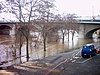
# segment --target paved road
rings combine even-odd
[[[97,56],[94,56],[90,58],[82,58],[79,51],[77,53],[76,52],[74,56],[73,54],[73,57],[69,58],[71,59],[68,59],[57,66],[46,74],[47,75],[100,75],[100,70],[99,72],[100,68],[100,54],[97,54]],[[100,45],[100,42],[98,42],[93,45],[97,46]]]
[[[97,54],[99,55],[89,58],[84,58],[86,59],[82,58],[74,58],[70,61],[66,61],[66,62],[60,65],[53,70],[47,74],[45,75],[100,75],[100,54]]]

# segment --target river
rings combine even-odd
[[[34,59],[40,59],[44,57],[45,54],[45,57],[52,56],[52,55],[55,55],[61,53],[61,52],[67,52],[76,49],[76,48],[80,48],[83,45],[88,43],[91,43],[91,42],[97,42],[97,41],[100,41],[100,39],[79,39],[77,35],[76,34],[72,42],[71,35],[70,36],[69,42],[67,37],[65,37],[65,43],[64,44],[62,44],[62,40],[59,41],[58,43],[50,43],[46,45],[46,52],[44,53],[43,44],[40,45],[38,48],[35,48],[33,45],[32,47],[31,46],[29,52],[30,53],[30,60],[34,60]],[[14,39],[11,38],[10,36],[2,36],[2,35],[0,35],[0,61],[3,61],[7,59],[7,60],[10,60],[14,58],[12,57],[14,55],[12,53],[13,50],[12,50],[12,45],[14,44]],[[23,45],[21,53],[22,52],[22,56],[25,56],[25,57],[22,57],[22,60],[24,62],[26,61],[26,56],[25,55],[26,55],[26,51],[25,48],[26,48],[25,45]],[[18,50],[17,50],[17,55],[19,54]]]
[[[45,57],[46,57],[58,54],[62,52],[66,52],[74,50],[77,48],[81,48],[84,44],[95,42],[100,41],[100,39],[79,39],[77,36],[73,38],[75,39],[72,41],[71,37],[68,42],[68,40],[66,37],[65,42],[63,45],[61,40],[59,43],[51,43],[46,46],[47,47],[46,50]],[[32,59],[36,58],[40,58],[44,56],[44,53],[43,48],[40,48],[32,50],[32,52],[30,53],[32,53],[31,57]]]

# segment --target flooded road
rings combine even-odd
[[[32,45],[29,50],[30,56],[30,60],[39,59],[44,57],[45,54],[45,58],[46,57],[58,54],[62,52],[67,52],[73,50],[77,48],[79,48],[83,45],[87,43],[96,42],[96,41],[100,41],[100,39],[80,39],[76,36],[75,35],[73,42],[71,38],[70,38],[68,42],[68,38],[66,36],[65,38],[65,42],[66,43],[62,44],[62,40],[61,40],[57,43],[50,43],[46,45],[46,52],[44,53],[43,43],[37,48],[36,48]],[[9,36],[1,36],[0,34],[0,61],[4,61],[5,59],[9,60],[13,60],[14,58],[13,59],[13,55],[12,52],[13,54],[12,45],[14,45],[14,39]],[[23,55],[22,60],[24,63],[26,60],[26,49],[25,45],[23,45],[22,49],[21,53],[22,51],[22,57]],[[18,51],[20,50],[17,50],[17,56],[19,56],[19,52]]]

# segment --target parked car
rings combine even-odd
[[[81,55],[83,58],[88,57],[90,57],[96,55],[96,50],[93,44],[87,44],[83,46],[81,51]]]
[[[96,46],[96,52],[99,53],[100,53],[100,46]]]

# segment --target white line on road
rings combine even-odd
[[[47,75],[59,66],[66,62],[71,61],[73,57],[74,57],[78,54],[79,54],[80,51],[76,52],[78,53],[73,53],[71,57],[72,58],[68,58],[63,61],[50,70],[48,70],[50,71],[45,74],[46,75]]]
[[[92,59],[93,58],[88,58],[90,59],[87,59],[81,62],[75,62],[78,63],[84,63]]]

